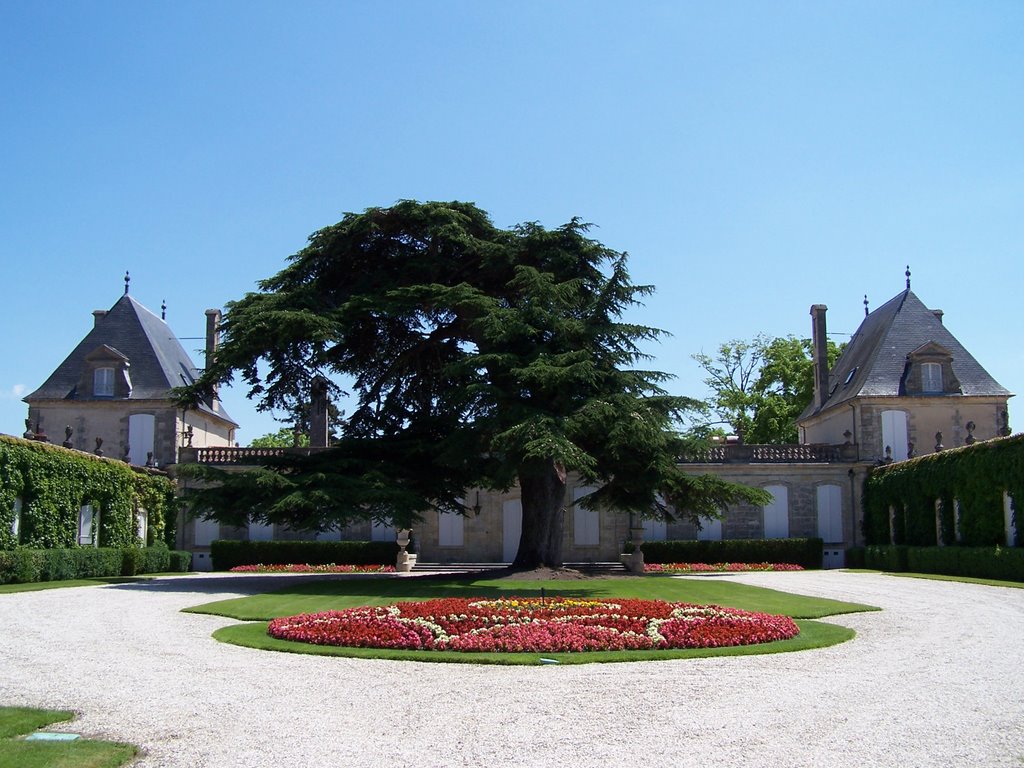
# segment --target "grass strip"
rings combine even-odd
[[[118,768],[133,759],[138,753],[137,748],[128,744],[80,739],[60,742],[27,741],[16,738],[53,723],[71,721],[74,716],[73,712],[15,707],[0,707],[0,768]]]
[[[855,632],[849,628],[821,622],[797,620],[801,633],[793,639],[753,645],[695,649],[604,651],[574,653],[488,653],[445,651],[415,651],[318,645],[274,639],[267,634],[267,622],[247,623],[221,628],[212,634],[218,641],[255,649],[325,656],[408,661],[508,665],[539,665],[541,657],[556,660],[562,664],[606,663],[701,658],[723,656],[740,656],[798,651],[826,647],[847,641],[855,636]]]
[[[876,610],[873,606],[799,595],[726,581],[705,579],[682,579],[658,576],[611,578],[569,581],[528,581],[480,578],[390,578],[304,582],[263,594],[208,603],[186,609],[190,612],[225,616],[243,621],[268,621],[276,617],[370,605],[384,605],[402,601],[449,597],[493,598],[514,596],[540,597],[542,588],[546,595],[598,599],[633,598],[720,605],[767,613],[787,615],[795,619],[812,619],[847,613]]]

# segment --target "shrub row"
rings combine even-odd
[[[168,550],[165,545],[144,548],[128,547],[124,548],[88,547],[61,549],[38,549],[20,548],[13,550],[0,550],[0,584],[56,581],[97,577],[128,576],[146,573],[187,571],[191,563],[191,553]]]
[[[395,542],[361,541],[324,542],[318,541],[247,541],[217,540],[211,543],[212,570],[228,570],[239,565],[272,564],[308,564],[312,565],[335,564],[367,565],[374,564],[386,565],[395,563],[399,549]]]
[[[847,566],[869,568],[895,572],[927,573],[1015,581],[1024,581],[1024,549],[1000,547],[965,547],[959,546],[937,547],[917,547],[902,545],[878,545],[847,550]]]
[[[642,546],[645,562],[652,563],[759,563],[764,562],[796,564],[808,569],[821,569],[823,558],[823,540],[819,538],[792,538],[788,539],[754,539],[711,541],[693,541],[687,540],[644,542]]]

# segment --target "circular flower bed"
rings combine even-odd
[[[717,563],[713,564],[697,563],[649,563],[644,566],[645,572],[652,573],[730,572],[767,571],[800,571],[805,570],[800,565],[785,563],[765,563]]]
[[[388,565],[356,565],[344,564],[338,565],[333,563],[316,565],[304,564],[266,564],[242,565],[231,568],[229,572],[254,573],[374,573],[395,572],[395,567]]]
[[[316,644],[411,650],[440,650],[506,652],[559,652],[701,648],[756,644],[792,638],[800,632],[791,618],[716,606],[633,599],[592,600],[565,598],[462,599],[454,598],[316,613],[275,619],[269,623],[268,633],[275,638]]]

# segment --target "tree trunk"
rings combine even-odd
[[[563,566],[562,551],[566,474],[564,468],[549,459],[526,464],[519,468],[519,480],[521,491],[522,529],[519,547],[513,566],[517,568],[534,568],[542,566],[557,568]]]

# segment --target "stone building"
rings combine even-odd
[[[171,389],[194,381],[200,374],[163,317],[154,314],[128,294],[129,279],[126,274],[124,293],[109,310],[95,310],[93,327],[40,387],[23,399],[29,406],[26,437],[61,442],[67,447],[128,461],[135,465],[163,466],[177,463],[179,450],[184,446],[233,446],[237,426],[217,399],[184,412],[171,400]],[[206,352],[209,357],[216,348],[220,310],[207,310]]]
[[[811,307],[815,376],[815,398],[799,419],[800,445],[747,445],[725,442],[694,456],[680,458],[688,472],[713,475],[770,491],[773,501],[765,507],[740,506],[724,510],[721,520],[706,520],[699,528],[688,522],[643,521],[645,540],[777,538],[819,536],[825,541],[825,567],[841,567],[846,547],[861,544],[861,489],[868,470],[877,464],[1009,433],[1007,402],[1012,395],[995,381],[942,324],[942,311],[930,310],[911,292],[908,288],[866,316],[832,371],[826,367],[826,306]],[[468,515],[429,513],[413,533],[421,562],[511,562],[518,546],[521,517],[520,495],[515,487],[505,494],[470,488],[464,497]],[[565,518],[564,558],[568,562],[615,561],[629,535],[628,514],[568,507]],[[198,552],[200,564],[213,538],[287,539],[310,538],[308,533],[252,524],[248,529],[224,528],[215,523],[203,521],[184,527],[184,545]],[[189,459],[228,467],[251,463],[250,449],[198,449],[189,453]],[[395,529],[366,522],[317,536],[321,539],[392,539]],[[569,495],[573,501],[591,490],[570,480]]]

